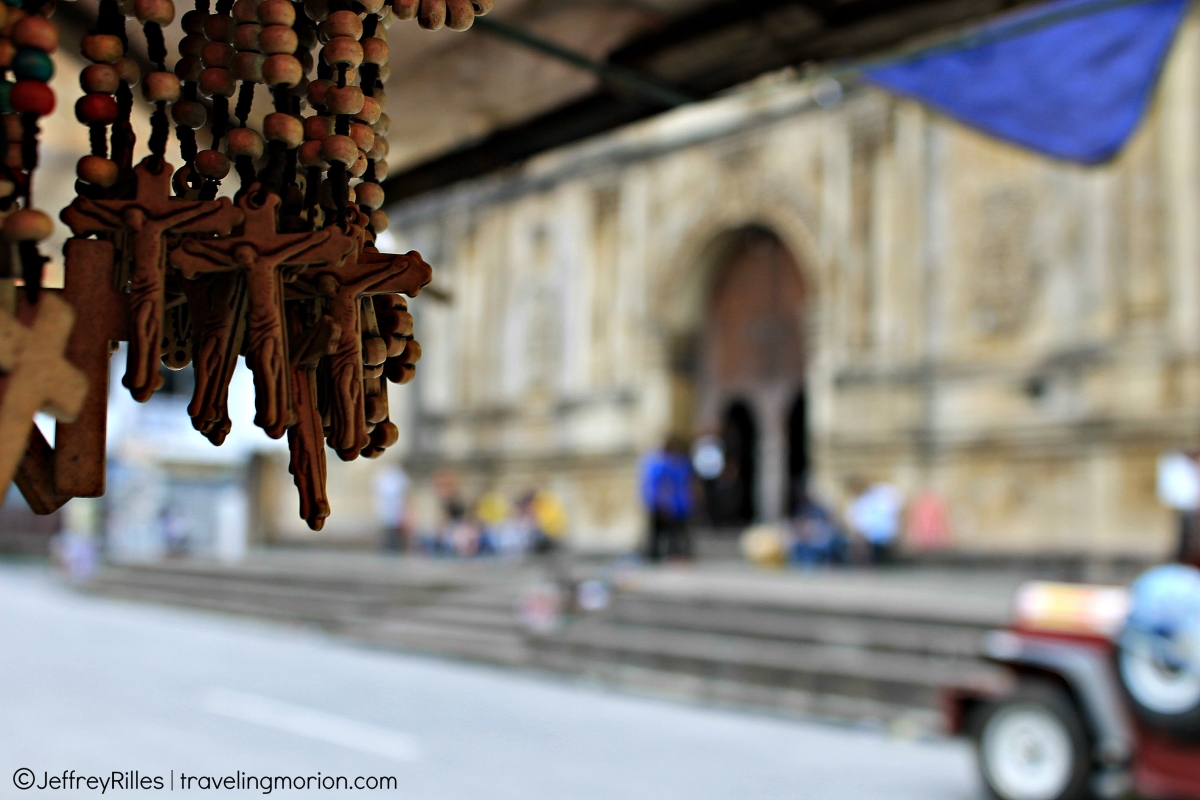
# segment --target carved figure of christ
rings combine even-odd
[[[137,401],[144,402],[162,385],[159,367],[167,256],[165,238],[168,232],[226,234],[243,219],[242,211],[234,207],[228,199],[193,201],[170,197],[173,165],[157,160],[158,172],[153,171],[154,157],[148,157],[135,168],[137,195],[131,200],[94,200],[79,196],[60,216],[76,235],[101,234],[129,230],[133,256],[129,302],[131,322],[127,367],[123,382]]]
[[[370,442],[366,419],[362,344],[361,299],[372,295],[403,293],[414,297],[432,278],[432,269],[415,251],[401,256],[362,251],[356,259],[349,259],[340,269],[322,268],[307,270],[297,284],[295,290],[326,298],[328,313],[339,326],[341,335],[331,363],[332,379],[328,443],[343,461],[355,460]]]
[[[190,280],[201,274],[237,270],[244,273],[249,296],[247,360],[253,372],[256,397],[256,422],[271,438],[280,438],[297,419],[293,403],[284,303],[283,268],[316,264],[337,268],[355,246],[355,237],[335,228],[299,233],[278,233],[276,223],[280,197],[269,193],[260,205],[256,205],[257,186],[252,186],[237,203],[246,218],[241,234],[221,239],[188,239],[170,255],[171,262]]]

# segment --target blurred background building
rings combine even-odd
[[[1166,451],[1192,448],[1200,437],[1200,241],[1197,237],[1200,23],[1190,15],[1172,49],[1148,117],[1112,163],[1082,167],[1003,143],[875,86],[820,73],[830,63],[941,37],[1022,4],[1006,0],[871,2],[593,2],[510,0],[468,34],[392,27],[390,240],[398,249],[417,248],[436,268],[435,285],[412,305],[425,355],[415,383],[391,395],[403,441],[379,462],[330,463],[333,518],[315,535],[299,520],[284,449],[238,418],[230,446],[214,451],[186,423],[187,369],[143,408],[114,391],[112,492],[94,514],[138,552],[159,552],[184,539],[198,553],[240,552],[219,534],[239,518],[240,541],[377,547],[388,521],[379,506],[380,472],[402,464],[409,476],[404,525],[416,530],[439,525],[450,481],[466,503],[495,490],[509,497],[549,488],[565,505],[574,549],[612,553],[637,547],[646,525],[637,497],[637,459],[668,436],[719,435],[726,446],[725,466],[697,516],[706,527],[734,530],[787,515],[803,486],[837,508],[861,485],[884,480],[937,509],[945,529],[924,544],[965,554],[1160,559],[1172,548],[1175,520],[1155,495],[1156,461]],[[48,121],[42,184],[65,205],[73,160],[86,146],[84,129],[70,120],[79,68],[65,47],[57,57],[60,110]],[[95,10],[91,0],[59,9],[82,30]],[[563,61],[558,49],[601,64],[602,77]],[[662,89],[697,101],[663,113]]]

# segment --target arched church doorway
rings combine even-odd
[[[698,429],[721,433],[727,450],[727,463],[717,507],[709,515],[723,525],[745,524],[756,519],[776,519],[788,511],[795,497],[797,482],[805,480],[810,472],[806,402],[803,394],[807,355],[804,319],[807,291],[795,259],[777,236],[765,228],[753,226],[726,234],[720,238],[700,341],[696,389]]]
[[[725,447],[725,467],[715,481],[715,508],[711,509],[711,515],[717,527],[740,526],[753,522],[756,515],[756,488],[757,446],[758,434],[753,413],[747,404],[739,401],[732,404],[725,413],[720,435]]]

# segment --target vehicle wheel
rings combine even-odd
[[[1088,736],[1074,703],[1065,691],[1051,684],[1031,681],[1022,683],[1011,698],[985,708],[976,728],[978,757],[983,779],[992,796],[1001,800],[1081,800],[1087,796],[1089,778],[1092,770]]]
[[[1119,656],[1119,666],[1122,682],[1139,716],[1148,727],[1175,737],[1192,740],[1200,739],[1200,674],[1185,668],[1174,669],[1154,658],[1150,654],[1136,650],[1122,649]]]

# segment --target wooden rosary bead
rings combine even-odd
[[[267,115],[263,122],[263,135],[269,141],[280,141],[289,149],[293,149],[299,146],[304,140],[304,126],[300,118],[289,114],[276,112]]]
[[[384,0],[367,0],[364,2],[360,0],[360,4],[363,8],[363,12],[368,15],[377,14],[384,8]]]
[[[203,64],[206,68],[217,67],[228,69],[234,54],[234,49],[229,43],[213,41],[206,44],[203,49],[201,56]]]
[[[322,56],[327,63],[335,67],[343,65],[356,68],[362,63],[363,55],[363,49],[358,40],[347,36],[338,36],[331,39],[322,51]]]
[[[374,160],[375,166],[375,174],[377,180],[384,180],[388,175],[389,168],[386,159]]]
[[[181,57],[200,58],[205,47],[209,42],[208,38],[201,33],[190,34],[182,38],[179,45],[179,49]]]
[[[131,87],[137,84],[141,79],[141,70],[136,61],[129,57],[122,57],[112,65],[116,68],[121,80],[127,83]]]
[[[342,164],[347,167],[352,166],[358,158],[359,152],[358,147],[349,136],[335,134],[327,137],[322,141],[321,156],[329,162]]]
[[[381,85],[387,84],[391,74],[391,63],[389,62],[379,65],[378,74],[378,79]],[[379,93],[378,88],[376,93]]]
[[[195,130],[201,128],[207,120],[207,110],[203,104],[195,101],[181,100],[173,104],[171,111],[172,117],[176,124]]]
[[[257,20],[264,25],[284,25],[290,27],[294,25],[296,18],[295,6],[288,0],[264,0],[257,7]]]
[[[85,125],[111,125],[116,121],[118,114],[118,109],[116,101],[112,95],[100,93],[86,94],[78,100],[75,107],[76,118]]]
[[[475,13],[472,0],[444,0],[446,7],[446,26],[455,31],[465,31],[472,27],[475,17]]]
[[[381,207],[384,200],[384,190],[380,184],[371,182],[364,182],[355,187],[357,202],[361,205],[373,209]]]
[[[373,125],[379,120],[382,113],[382,109],[376,99],[370,96],[364,96],[364,103],[362,109],[355,114],[355,118],[362,123],[369,125]]]
[[[350,124],[349,132],[350,138],[354,140],[359,149],[365,152],[370,150],[374,144],[375,135],[372,129],[368,126],[361,123],[354,122]]]
[[[11,38],[14,29],[17,23],[28,16],[22,9],[12,6],[8,6],[6,10],[6,16],[0,31],[0,36]]]
[[[232,96],[237,91],[237,82],[233,75],[228,69],[220,68],[207,68],[202,71],[198,81],[199,91],[204,95],[209,97],[218,95],[228,97]]]
[[[85,182],[107,188],[115,184],[119,170],[117,164],[109,159],[93,155],[86,155],[77,162],[76,172],[79,179]]]
[[[0,38],[0,68],[6,69],[10,67],[16,55],[17,51],[15,46],[10,39],[4,38]]]
[[[291,55],[277,54],[268,57],[265,61],[263,67],[264,82],[271,86],[277,86],[290,87],[298,85],[304,77],[302,67],[298,59]]]
[[[390,118],[386,113],[381,113],[381,114],[377,122],[372,125],[373,130],[376,132],[377,136],[387,136],[390,130]]]
[[[143,23],[153,22],[163,27],[170,25],[175,20],[175,9],[173,0],[135,0],[134,9],[136,18]]]
[[[10,241],[18,242],[23,241],[42,241],[53,234],[53,220],[41,210],[25,208],[11,212],[4,220],[3,227],[5,237]]]
[[[331,117],[327,116],[317,115],[305,119],[303,123],[305,138],[308,140],[315,140],[320,141],[327,137],[335,133],[335,120]]]
[[[29,16],[20,20],[13,28],[11,39],[18,48],[34,48],[49,53],[56,52],[58,45],[58,33],[54,23],[42,16]]]
[[[92,64],[83,69],[80,75],[80,85],[84,92],[114,94],[119,87],[120,77],[117,71],[113,66],[105,64]]]
[[[313,81],[308,85],[307,92],[307,98],[310,104],[314,106],[324,106],[326,101],[326,94],[329,88],[335,85],[332,80],[324,79],[318,79]]]
[[[367,158],[372,161],[379,162],[386,158],[390,151],[390,147],[389,140],[384,136],[376,135],[373,142],[373,146],[367,150]]]
[[[206,177],[218,180],[225,178],[229,174],[231,167],[230,159],[224,154],[216,150],[201,150],[197,155],[195,161],[196,172]]]
[[[365,102],[362,89],[356,86],[346,86],[342,87],[330,86],[325,95],[325,105],[331,114],[340,115],[356,115],[363,109]]]
[[[30,80],[24,80],[15,82],[10,94],[10,104],[13,110],[18,113],[31,113],[40,116],[46,116],[53,112],[55,105],[55,96],[53,91],[46,83]]]
[[[239,26],[249,23],[256,23],[259,21],[258,12],[258,4],[253,0],[236,0],[232,8],[232,16]]]
[[[145,99],[152,103],[165,102],[172,103],[180,99],[181,93],[181,82],[178,76],[170,72],[162,71],[154,71],[147,74],[142,84],[142,92]]]
[[[365,154],[360,151],[357,158],[347,171],[352,178],[359,178],[364,175],[368,166],[368,161],[365,156]]]
[[[370,218],[372,227],[377,233],[388,229],[389,225],[389,219],[387,213],[380,209],[371,212]],[[417,346],[417,358],[419,360],[420,354],[419,346]],[[412,346],[417,343],[411,341],[408,348],[411,350]],[[415,359],[409,363],[416,363]]]
[[[398,20],[406,21],[416,18],[420,5],[420,0],[393,0],[390,6],[391,11]]]
[[[367,37],[360,40],[363,50],[363,63],[381,65],[387,63],[389,59],[389,47],[385,39],[375,37]]]
[[[95,63],[115,64],[124,56],[125,48],[123,43],[119,37],[106,34],[90,34],[83,37],[81,41],[81,51],[85,58]]]
[[[346,36],[357,40],[363,37],[363,23],[356,13],[346,10],[340,10],[330,14],[318,27],[318,40],[322,43],[327,43],[339,36]]]
[[[23,169],[23,160],[20,142],[10,143],[5,154],[5,159],[4,163],[9,169],[18,170]]]
[[[322,144],[321,140],[313,139],[301,144],[297,152],[297,156],[300,166],[307,168],[311,168],[315,167],[326,171],[329,167],[329,163],[321,156]]]
[[[210,41],[232,43],[236,24],[231,16],[224,14],[211,14],[206,18],[204,33]]]
[[[260,47],[260,36],[262,31],[262,27],[256,23],[243,23],[238,25],[234,37],[234,46],[238,51],[243,52],[259,51]]]
[[[199,58],[193,57],[185,57],[179,59],[176,63],[174,69],[175,74],[183,81],[195,82],[199,80],[200,76],[204,69],[203,63]]]
[[[11,7],[6,3],[0,2],[0,30],[7,26],[9,12]]]
[[[474,8],[474,12],[476,16],[485,16],[492,11],[494,4],[494,0],[472,0],[472,4]]]
[[[24,47],[18,50],[12,61],[11,67],[17,80],[35,80],[47,83],[54,75],[54,64],[48,53],[40,49],[29,47]]]
[[[208,13],[200,10],[192,10],[185,13],[182,18],[181,23],[183,29],[186,34],[204,34],[205,21],[208,17]]]
[[[6,198],[15,194],[16,190],[16,184],[9,180],[0,179],[0,198]]]
[[[228,155],[234,158],[242,156],[248,156],[253,159],[257,159],[261,157],[264,151],[264,142],[261,136],[251,128],[234,128],[227,133],[227,149]]]
[[[252,83],[264,83],[263,66],[267,58],[260,53],[252,52],[239,52],[232,57],[231,71],[237,79]]]
[[[281,25],[269,25],[263,29],[259,37],[259,45],[262,52],[270,55],[281,54],[291,55],[299,48],[298,35],[292,27]]]
[[[319,23],[329,16],[329,5],[328,0],[303,0],[303,6],[307,16],[312,20]]]
[[[376,86],[373,96],[381,106],[383,108],[387,108],[387,95],[385,89],[381,86]]]
[[[372,367],[382,365],[387,357],[387,349],[386,342],[380,337],[371,336],[364,338],[362,350],[364,365]]]

